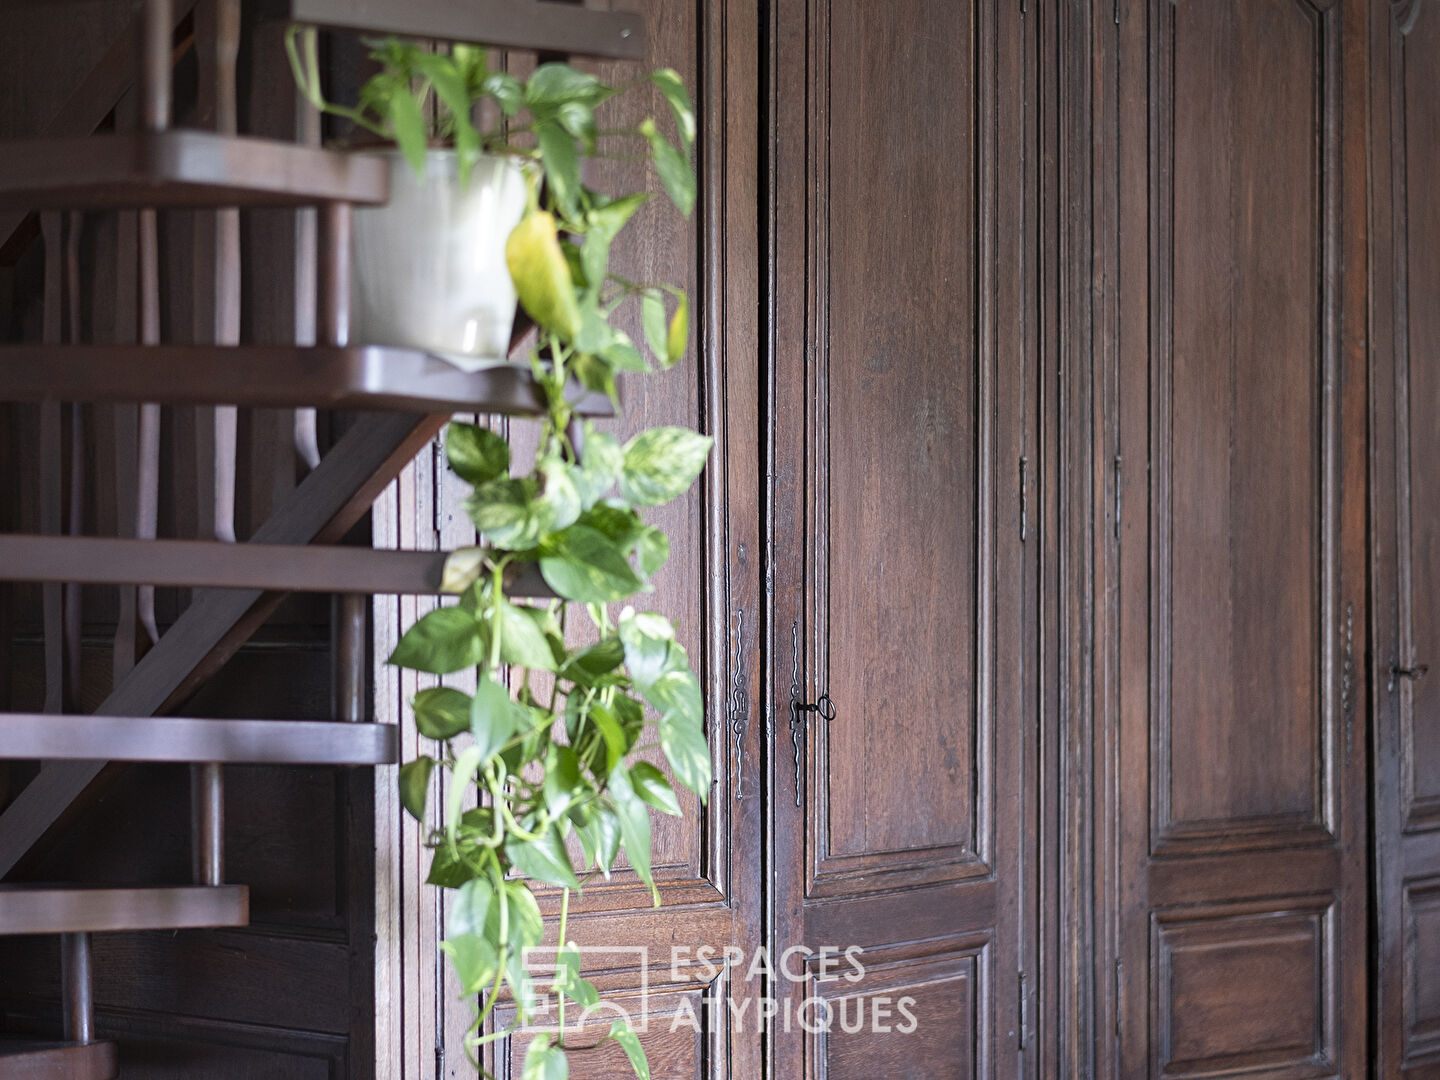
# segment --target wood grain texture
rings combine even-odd
[[[1024,130],[1023,13],[1012,5],[892,4],[881,21],[865,5],[774,4],[773,222],[775,351],[770,360],[771,531],[774,589],[768,624],[773,732],[771,865],[777,870],[775,941],[783,948],[839,943],[879,952],[924,939],[902,962],[902,981],[951,947],[945,938],[968,932],[992,941],[973,978],[960,974],[924,1003],[924,1027],[910,1034],[832,1031],[828,1048],[800,1031],[776,1031],[771,1068],[778,1077],[984,1075],[1014,1071],[1020,1062],[1021,867],[1035,833],[1018,833],[1022,801],[1030,792],[1021,740],[1023,617],[999,616],[1001,600],[1019,596],[1025,563],[1016,477],[1026,447],[1022,405],[1034,374],[1035,338],[1026,336],[1029,303],[1009,256],[1026,248],[1030,193],[1009,180],[1022,168],[1022,138],[996,136],[1000,115]],[[791,710],[828,692],[836,707],[833,721]],[[793,1015],[804,1005],[806,987],[781,981],[774,990]]]
[[[1429,1077],[1440,1067],[1440,974],[1434,889],[1440,870],[1440,769],[1433,743],[1440,726],[1440,701],[1432,676],[1419,670],[1432,662],[1439,624],[1433,596],[1440,585],[1440,506],[1428,463],[1440,447],[1434,406],[1440,390],[1440,322],[1430,295],[1440,281],[1440,263],[1431,249],[1440,237],[1440,220],[1424,170],[1440,162],[1440,106],[1425,75],[1440,57],[1440,31],[1432,11],[1421,13],[1419,4],[1408,7],[1413,20],[1396,21],[1378,4],[1372,13],[1371,160],[1375,178],[1372,323],[1371,480],[1372,587],[1376,597],[1371,626],[1376,669],[1369,696],[1373,712],[1375,877],[1371,893],[1377,930],[1377,963],[1371,983],[1376,1015],[1375,1076],[1383,1079]]]
[[[1118,1039],[1112,1061],[1121,1076],[1154,1076],[1255,1069],[1276,1077],[1359,1075],[1364,1066],[1365,737],[1360,690],[1365,684],[1366,178],[1364,96],[1342,91],[1365,67],[1368,9],[1364,3],[1259,2],[1121,4],[1114,71],[1115,173],[1100,178],[1114,196],[1118,343],[1106,366],[1116,425],[1101,444],[1125,460],[1112,477],[1124,512],[1105,545],[1116,591],[1097,632],[1115,649],[1113,776],[1114,907],[1096,914],[1115,928],[1104,992]]]

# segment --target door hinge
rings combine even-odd
[[[1026,972],[1022,971],[1019,974],[1019,1018],[1018,1049],[1023,1051],[1027,1048],[1029,1033],[1029,1008],[1028,977]]]

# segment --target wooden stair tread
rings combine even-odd
[[[78,1043],[0,1038],[0,1080],[113,1080],[118,1074],[116,1044],[110,1042]]]
[[[537,0],[469,0],[463,4],[450,0],[370,0],[360,5],[351,0],[261,0],[260,10],[268,17],[346,31],[476,43],[506,48],[616,59],[641,59],[644,54],[643,20],[636,14]]]
[[[387,595],[440,595],[444,565],[450,553],[382,550],[356,547],[194,541],[0,534],[0,581],[71,582],[100,585],[145,584],[187,588],[219,587],[291,592],[352,593]],[[533,563],[513,564],[507,577],[509,595],[519,597],[550,597],[554,595]]]
[[[468,373],[423,350],[377,346],[330,347],[326,346],[45,345],[29,344],[0,347],[0,401],[161,402],[175,404],[221,404],[285,408],[306,406],[366,410],[382,409],[418,413],[474,412],[533,416],[545,412],[545,400],[530,371],[517,365],[502,365]],[[577,415],[610,416],[614,410],[607,397],[574,385],[570,397]]]
[[[0,760],[103,760],[137,762],[205,762],[284,765],[370,765],[395,763],[398,759],[398,739],[394,724],[275,720],[0,713]]]
[[[58,934],[72,932],[107,932],[245,926],[248,922],[248,888],[237,885],[158,887],[104,887],[84,885],[32,885],[0,883],[0,935]]]
[[[269,139],[178,129],[167,131],[17,140],[0,143],[0,210],[111,209],[154,207],[292,206],[334,202],[376,205],[388,199],[388,172],[378,159]]]

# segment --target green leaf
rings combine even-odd
[[[580,141],[586,153],[593,154],[596,148],[597,133],[593,107],[584,102],[578,101],[570,101],[562,104],[555,111],[556,122],[567,133],[575,139]]]
[[[626,445],[624,466],[620,482],[621,495],[633,505],[648,506],[666,503],[684,493],[702,472],[714,440],[680,427],[662,427],[641,432]]]
[[[627,736],[624,727],[617,716],[604,705],[597,704],[591,711],[590,715],[605,742],[607,753],[607,773],[612,770],[630,749],[631,741]]]
[[[669,367],[683,357],[687,346],[689,331],[689,312],[688,297],[683,293],[679,293],[676,311],[670,322],[668,332],[665,339],[666,345],[664,367]]]
[[[543,919],[537,902],[530,888],[522,881],[512,880],[506,882],[505,887],[509,908],[509,943],[517,958],[528,948],[533,948],[539,945],[543,939],[544,929]],[[498,904],[492,910],[492,914],[498,915]]]
[[[472,613],[459,606],[439,607],[426,614],[405,633],[390,657],[390,663],[405,668],[439,674],[446,674],[477,666],[483,658],[486,645],[483,628]]]
[[[706,801],[712,781],[710,752],[700,725],[679,714],[666,713],[661,716],[658,726],[662,750],[680,782],[697,794],[702,802]]]
[[[681,816],[681,811],[676,796],[669,782],[660,770],[650,763],[642,761],[634,763],[630,768],[630,776],[634,790],[640,798],[663,813],[674,816]]]
[[[452,845],[457,843],[458,832],[463,818],[463,808],[467,793],[485,759],[480,748],[473,744],[463,748],[454,760],[451,776],[446,791],[445,829],[448,843]]]
[[[482,92],[497,102],[505,116],[513,116],[523,105],[525,92],[521,83],[513,76],[504,72],[492,72],[485,77],[482,88]]]
[[[547,539],[540,561],[542,575],[551,588],[561,597],[587,603],[604,603],[624,599],[644,587],[621,551],[600,532],[581,524],[576,524]]]
[[[568,102],[580,102],[594,107],[614,93],[612,89],[602,83],[594,76],[562,63],[545,63],[536,68],[525,87],[526,103],[537,117],[550,115],[561,105]]]
[[[472,424],[453,422],[447,427],[446,446],[447,459],[452,470],[463,479],[474,485],[480,485],[507,474],[510,463],[510,449],[507,441],[497,433],[486,428]]]
[[[525,841],[514,835],[508,837],[505,844],[505,851],[513,866],[524,875],[531,879],[578,890],[580,886],[558,829],[550,827],[534,841]]]
[[[552,672],[556,670],[555,657],[550,644],[531,612],[536,609],[518,607],[511,604],[502,597],[499,601],[498,608],[500,619],[500,650],[502,660],[509,664]]]
[[[673,626],[662,616],[649,612],[637,613],[627,608],[620,618],[619,637],[624,647],[627,667],[636,687],[644,691],[668,669],[674,635]]]
[[[635,1073],[638,1080],[651,1080],[651,1075],[646,1056],[638,1037],[624,1020],[615,1020],[612,1024],[608,1037],[613,1039],[622,1047]]]
[[[543,479],[543,489],[539,499],[541,515],[551,530],[562,530],[575,522],[582,511],[582,500],[570,465],[557,457],[548,459],[539,466]]]
[[[587,292],[592,298],[596,296],[607,275],[610,249],[613,241],[637,210],[651,198],[650,194],[642,193],[621,198],[590,210],[586,215],[586,237],[580,256],[588,287]]]
[[[651,826],[647,807],[634,790],[626,767],[618,762],[611,771],[609,789],[614,800],[620,834],[631,865],[643,882],[654,892],[654,887],[650,866]]]
[[[455,146],[459,164],[459,179],[462,187],[468,185],[470,174],[479,151],[479,135],[470,119],[471,101],[466,79],[453,59],[446,56],[418,51],[414,57],[414,67],[432,83],[438,97],[451,114]]]
[[[483,877],[469,880],[458,889],[446,921],[447,930],[451,936],[471,934],[483,934],[488,914],[495,895],[491,882]]]
[[[452,851],[448,844],[443,844],[435,849],[426,883],[444,888],[460,888],[466,882],[475,878],[476,872],[457,852]]]
[[[555,333],[568,342],[580,331],[581,320],[573,282],[558,236],[555,219],[548,212],[536,210],[528,214],[512,232],[506,243],[506,261],[522,306],[541,328]]]
[[[446,686],[419,691],[413,702],[413,710],[418,731],[422,736],[439,741],[447,740],[470,729],[471,698],[460,691]]]
[[[573,654],[568,658],[560,672],[561,678],[570,680],[578,685],[587,687],[595,685],[604,677],[616,669],[624,660],[624,650],[618,638],[608,637],[597,643]]]
[[[675,70],[667,68],[651,72],[650,80],[658,87],[669,103],[675,116],[679,136],[687,149],[694,143],[696,135],[696,123],[691,101],[682,79]]]
[[[517,732],[519,720],[518,711],[506,687],[483,672],[479,678],[470,713],[470,729],[475,739],[474,746],[480,750],[482,764],[489,761]]]
[[[572,748],[565,746],[552,746],[547,759],[543,784],[543,794],[552,818],[559,819],[586,788],[582,783],[578,757]]]
[[[692,210],[696,194],[696,180],[688,161],[655,127],[653,120],[647,119],[641,123],[639,130],[650,144],[655,165],[662,184],[674,205],[688,218]]]
[[[578,523],[598,531],[611,541],[622,554],[627,556],[645,527],[636,511],[618,504],[618,500],[608,500],[597,504],[584,514]]]
[[[423,176],[426,162],[427,138],[425,121],[420,103],[407,87],[400,87],[389,99],[389,120],[398,145],[407,161],[418,176]]]
[[[659,292],[654,290],[644,293],[642,301],[642,323],[647,345],[652,353],[664,364],[667,354],[667,329],[663,299]]]
[[[591,820],[584,826],[576,828],[582,838],[582,844],[586,849],[588,858],[592,859],[608,880],[618,854],[620,839],[620,828],[618,815],[606,806],[599,806]]]
[[[646,577],[653,575],[667,562],[670,554],[670,542],[668,536],[657,527],[647,526],[641,533],[636,544],[636,550],[640,571]]]
[[[547,182],[564,216],[572,220],[578,217],[579,211],[578,195],[581,184],[580,166],[574,138],[556,123],[542,121],[536,125],[535,131]]]
[[[437,763],[435,759],[428,756],[421,756],[401,766],[398,772],[399,793],[402,805],[411,816],[423,824],[425,820],[426,805],[431,774]]]
[[[534,480],[528,478],[516,479],[503,478],[491,481],[477,488],[466,501],[466,509],[473,523],[491,545],[502,550],[524,550],[534,547],[551,527],[549,516],[551,508],[535,498],[538,488]]]
[[[493,983],[497,969],[498,957],[494,946],[477,933],[454,933],[441,943],[440,948],[449,958],[466,997],[487,991]]]
[[[587,421],[581,467],[572,472],[578,488],[583,509],[589,510],[608,493],[618,480],[623,464],[623,451],[615,437],[609,433],[595,430]]]
[[[568,1080],[569,1075],[568,1062],[563,1050],[551,1045],[551,1036],[547,1032],[536,1036],[532,1041],[526,1053],[521,1080]]]
[[[616,335],[617,339],[604,349],[600,355],[617,370],[631,372],[646,372],[650,370],[647,363],[628,337],[619,340],[623,335],[617,330]]]

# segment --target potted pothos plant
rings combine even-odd
[[[382,69],[354,113],[395,136],[410,166],[432,168],[418,116],[431,89],[449,106],[460,165],[487,146],[529,160],[522,214],[502,245],[507,278],[539,332],[528,362],[546,402],[533,466],[518,470],[503,436],[482,426],[453,422],[445,434],[448,465],[473,489],[465,505],[485,545],[456,552],[446,562],[443,588],[460,599],[428,613],[406,631],[390,659],[395,665],[441,676],[479,668],[474,694],[444,685],[420,691],[412,703],[417,729],[435,748],[399,769],[401,803],[422,825],[431,823],[427,802],[437,771],[448,775],[441,824],[429,834],[431,885],[455,891],[442,947],[476,1013],[466,1041],[474,1065],[484,1044],[514,1033],[536,1018],[538,992],[524,960],[543,940],[543,922],[534,889],[544,884],[561,890],[558,945],[551,983],[557,1031],[540,1030],[527,1046],[522,1076],[528,1080],[561,1080],[568,1076],[564,1019],[597,1008],[599,994],[581,974],[578,948],[568,935],[569,896],[599,875],[608,878],[621,855],[659,903],[651,873],[651,812],[682,813],[671,779],[646,756],[658,748],[676,780],[705,800],[711,784],[711,757],[704,735],[702,689],[668,619],[633,606],[669,556],[669,539],[643,513],[686,494],[701,474],[713,440],[678,426],[643,430],[624,443],[590,424],[575,426],[566,388],[574,380],[615,397],[617,373],[669,368],[684,356],[689,335],[687,295],[676,285],[637,283],[609,271],[610,247],[652,192],[605,194],[584,184],[579,161],[607,136],[594,111],[617,90],[564,64],[541,65],[526,82],[485,70],[483,53],[457,48],[443,58],[388,41],[375,47]],[[638,127],[667,195],[688,216],[696,190],[689,159],[696,126],[687,92],[674,71],[650,75],[671,106],[678,133],[678,148],[648,119]],[[493,97],[510,120],[500,143],[475,136],[468,117],[475,95]],[[509,595],[517,569],[533,563],[556,598],[531,604]],[[650,1072],[637,1035],[618,1020],[608,1030],[643,1080]],[[302,83],[317,95],[313,45],[290,39]],[[618,310],[639,304],[645,350],[611,322]],[[502,996],[513,1002],[515,1021],[502,1029],[485,1028]],[[589,620],[588,645],[573,644],[578,619]],[[578,838],[578,865],[566,846]]]
[[[356,209],[353,232],[351,332],[356,342],[416,347],[436,352],[464,365],[507,359],[517,295],[507,272],[507,243],[519,221],[538,209],[541,184],[565,225],[582,227],[591,235],[619,229],[645,198],[609,200],[583,186],[580,165],[585,156],[639,155],[651,162],[671,200],[687,215],[693,205],[696,184],[688,161],[696,124],[683,82],[672,69],[658,70],[628,87],[618,89],[562,63],[542,64],[525,80],[489,67],[486,49],[458,44],[439,54],[416,42],[392,38],[367,42],[378,71],[362,87],[355,105],[333,103],[323,94],[316,30],[292,26],[285,44],[298,86],[314,107],[352,122],[361,138],[380,141],[379,149],[358,144],[357,151],[383,157],[390,176],[390,198],[386,206]],[[601,127],[595,110],[625,89],[657,86],[671,106],[678,137],[672,143],[651,118],[634,127]],[[569,309],[556,313],[560,326],[575,335],[586,329]],[[485,129],[475,123],[487,101],[495,122]],[[620,203],[588,224],[584,215]],[[635,364],[628,352],[619,362]]]

